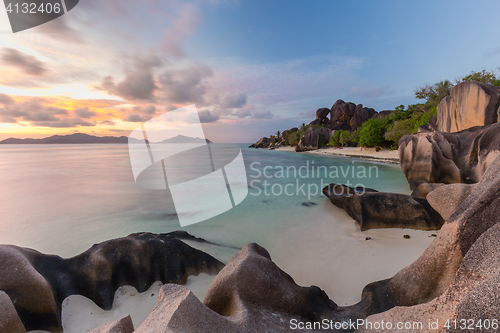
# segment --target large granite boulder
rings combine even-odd
[[[312,121],[307,125],[316,126],[320,126],[322,123],[322,119],[316,119]]]
[[[294,282],[293,278],[283,271],[272,261],[270,255],[265,249],[254,243],[248,244],[229,261],[225,267],[216,277],[207,291],[204,301],[206,306],[219,314],[225,316],[236,316],[242,312],[246,312],[251,308],[255,308],[251,312],[264,310],[269,313],[282,313],[298,317],[306,320],[315,321],[327,317],[338,307],[333,301],[329,299],[325,292],[316,286],[304,287],[299,286]]]
[[[316,111],[316,119],[325,119],[328,115],[330,113],[330,109],[326,108],[321,108]]]
[[[440,187],[446,184],[440,183],[422,183],[416,187],[412,192],[411,195],[423,198],[426,198],[428,194],[439,187]]]
[[[322,145],[328,143],[331,133],[330,129],[324,127],[317,129],[311,127],[306,130],[303,136],[299,141],[296,147],[295,146],[295,151],[298,152],[309,151],[318,149]]]
[[[355,109],[354,112],[353,116],[350,120],[350,125],[352,126],[361,127],[363,123],[369,119],[370,119],[377,113],[373,108],[369,108],[363,107],[363,105],[362,104],[358,104]]]
[[[315,130],[315,129],[311,127],[306,130],[306,131],[302,137],[299,141],[295,149],[296,152],[300,152],[305,151],[314,150],[318,149],[319,131]]]
[[[500,87],[473,81],[463,82],[453,87],[449,96],[445,97],[440,103],[437,108],[437,116],[430,123],[434,130],[442,132],[456,132],[476,126],[484,126],[497,122],[500,103]]]
[[[309,125],[316,126],[325,126],[330,127],[330,119],[329,121],[328,117],[326,117],[322,119],[316,119],[310,122]]]
[[[333,126],[339,123],[343,122],[350,123],[351,118],[353,117],[356,106],[354,103],[348,102],[347,103],[339,99],[334,104],[331,109],[331,125]]]
[[[189,246],[178,238],[190,238],[184,233],[158,234],[142,233],[97,244],[80,255],[67,259],[54,255],[46,255],[34,250],[8,245],[0,245],[0,266],[2,270],[0,276],[0,287],[10,298],[26,330],[47,330],[53,332],[62,332],[61,317],[61,308],[63,300],[68,296],[78,294],[88,298],[105,310],[111,309],[115,293],[120,286],[127,285],[133,286],[140,292],[144,292],[155,282],[185,284],[189,275],[197,275],[202,272],[215,275],[224,265],[213,257]]]
[[[385,117],[391,114],[392,114],[393,111],[391,110],[384,110],[382,111],[381,111],[377,113],[372,116],[373,119],[380,119]]]
[[[332,183],[324,188],[323,192],[330,200],[336,206],[343,209],[355,220],[361,231],[377,228],[407,228],[425,230],[435,230],[440,229],[444,221],[440,215],[430,206],[426,199],[403,194],[381,192],[371,189],[366,189],[362,187],[354,188],[342,185]]]
[[[162,287],[157,304],[146,320],[137,328],[136,333],[188,333],[211,332],[241,333],[260,332],[295,332],[290,326],[291,319],[301,321],[318,321],[330,318],[337,306],[319,287],[299,287],[290,276],[279,268],[271,259],[269,254],[265,249],[254,243],[250,243],[234,256],[212,282],[202,304],[188,289],[178,285],[167,284]],[[304,330],[304,332],[311,332],[314,330]]]
[[[88,332],[89,333],[133,333],[134,331],[134,326],[131,318],[129,314],[127,316],[107,324],[99,327]]]
[[[26,333],[26,329],[22,323],[10,298],[5,292],[0,290],[0,332],[17,333]]]
[[[269,148],[271,145],[275,140],[271,138],[265,137],[263,137],[257,141],[254,145],[251,145],[255,148]]]
[[[439,320],[441,331],[448,331],[442,327],[447,320],[474,319],[476,324],[481,319],[497,319],[500,314],[500,300],[498,296],[498,288],[500,272],[500,227],[499,223],[500,209],[500,158],[498,158],[486,172],[476,188],[446,221],[436,238],[418,259],[391,278],[368,285],[364,290],[362,301],[349,310],[353,313],[377,314],[367,317],[369,321],[389,320],[393,322],[415,320],[425,323]]]
[[[352,129],[352,128],[349,124],[345,122],[342,122],[335,125],[330,129],[334,130],[338,130],[351,131]]]
[[[434,190],[429,193],[426,198],[431,206],[442,216],[444,220],[447,220],[462,203],[474,190],[478,184],[466,184],[458,183],[456,184],[452,184],[440,186]]]
[[[399,155],[402,169],[412,189],[423,183],[474,183],[479,181],[485,172],[500,153],[500,122],[489,126],[473,127],[456,133],[434,132],[422,132],[404,136],[399,143]]]

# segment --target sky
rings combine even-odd
[[[496,36],[500,28],[500,4],[497,0],[471,1],[428,1],[252,0],[141,0],[81,0],[74,9],[51,22],[13,34],[4,7],[0,7],[0,138],[39,138],[57,134],[85,133],[100,136],[126,136],[143,122],[169,111],[192,104],[196,104],[206,137],[215,142],[251,143],[262,137],[312,121],[318,108],[331,107],[338,98],[381,111],[420,102],[414,96],[414,90],[421,86],[454,79],[482,69],[495,70],[500,66],[500,40]]]

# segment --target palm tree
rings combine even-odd
[[[280,137],[281,132],[279,131],[277,131],[276,134],[277,139],[278,139],[279,141]]]

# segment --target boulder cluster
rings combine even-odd
[[[419,133],[405,136],[401,139],[399,145],[399,154],[402,168],[412,189],[423,183],[477,183],[499,154],[500,148],[500,124],[498,120],[500,112],[500,88],[495,86],[471,81],[460,83],[451,90],[451,94],[443,99],[437,108],[437,115],[429,120],[429,125],[419,127]]]
[[[444,98],[437,107],[437,115],[429,121],[429,128],[438,132],[458,132],[476,126],[484,126],[492,124],[498,121],[500,103],[500,87],[473,81],[467,81],[456,85],[451,91],[450,95]]]
[[[364,107],[362,104],[356,104],[338,99],[331,108],[321,108],[316,111],[316,118],[307,125],[311,126],[304,132],[295,148],[296,152],[315,150],[319,148],[322,144],[326,144],[337,130],[353,131],[369,119],[385,117],[393,111],[389,110],[378,112],[371,108]],[[258,148],[274,148],[285,144],[289,135],[298,131],[297,126],[288,130],[283,131],[279,138],[263,137],[249,147]]]
[[[77,256],[67,259],[54,255],[46,255],[34,250],[10,245],[0,245],[0,309],[5,309],[0,312],[0,332],[24,332],[34,330],[47,330],[53,332],[62,332],[61,313],[63,299],[71,295],[82,295],[90,299],[104,310],[111,310],[115,292],[118,288],[125,285],[133,286],[140,292],[144,292],[156,281],[167,283],[185,284],[189,275],[197,275],[201,273],[215,274],[223,268],[224,264],[206,253],[193,248],[180,240],[190,236],[180,231],[168,234],[153,234],[149,233],[133,234],[127,237],[107,241],[94,246]]]

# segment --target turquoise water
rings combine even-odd
[[[350,182],[383,191],[410,193],[405,177],[398,166],[388,165],[344,158],[242,148],[248,179],[251,184],[247,198],[232,210],[200,223],[181,228],[176,216],[172,198],[165,193],[140,188],[134,183],[126,145],[1,145],[0,150],[0,202],[0,243],[29,247],[43,252],[69,257],[86,250],[95,243],[141,231],[163,233],[182,229],[198,237],[222,244],[240,247],[249,242],[256,242],[268,249],[276,262],[300,282],[318,285],[332,294],[336,289],[316,277],[332,273],[332,279],[337,279],[334,267],[326,267],[325,262],[337,261],[336,267],[348,257],[347,246],[366,247],[366,243],[357,244],[369,234],[375,238],[367,252],[371,254],[389,253],[400,246],[399,234],[385,231],[377,244],[378,231],[360,232],[346,214],[332,205],[321,193],[321,184]],[[429,243],[425,237],[421,243],[416,236],[414,245],[402,245],[413,251],[408,256],[400,255],[390,263],[390,271],[382,267],[377,271],[382,278],[397,271],[415,259]],[[215,254],[226,261],[237,250],[222,250]],[[372,178],[359,177],[358,170],[371,167]],[[322,263],[318,272],[308,266],[316,260]],[[384,248],[388,236],[398,240]],[[192,203],[194,209],[199,199],[193,192]],[[288,168],[289,174],[280,174],[281,167]],[[278,192],[287,185],[289,195]],[[353,301],[360,296],[346,297],[346,302]],[[299,174],[293,174],[294,168],[303,171]],[[266,180],[269,195],[264,194],[265,186]],[[331,174],[336,166],[338,176]],[[295,192],[302,184],[304,191]],[[389,260],[381,255],[380,262]],[[394,260],[399,260],[393,269]],[[356,167],[354,177],[351,170]],[[299,264],[307,260],[309,264]]]

